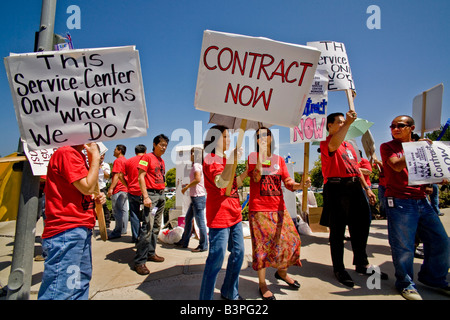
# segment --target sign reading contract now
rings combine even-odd
[[[257,38],[233,34],[210,31],[204,31],[195,98],[195,109],[251,120],[258,121],[289,127],[295,127],[300,121],[315,72],[320,55],[320,50],[305,46],[280,42],[264,38]]]
[[[22,54],[14,54],[4,59],[14,103],[17,118],[22,139],[34,150],[45,149],[67,145],[77,145],[89,142],[115,140],[146,135],[148,125],[138,51],[132,46],[124,47],[62,51],[52,51]]]

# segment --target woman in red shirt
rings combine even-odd
[[[272,152],[273,143],[271,131],[266,128],[261,128],[256,131],[257,147],[257,152],[251,153],[248,159],[248,174],[250,181],[249,218],[253,252],[253,269],[258,272],[260,294],[264,300],[275,300],[275,296],[268,289],[265,279],[265,272],[267,267],[278,268],[274,277],[285,281],[290,287],[298,289],[301,285],[287,275],[287,268],[292,265],[301,266],[300,257],[301,240],[290,215],[286,208],[281,187],[282,181],[288,190],[293,191],[303,188],[303,183],[296,183],[289,175],[284,159]],[[310,185],[309,177],[305,184]]]
[[[240,201],[237,191],[236,177],[232,177],[233,163],[228,161],[224,155],[229,146],[230,141],[227,128],[222,126],[214,126],[208,131],[204,146],[205,157],[203,163],[204,184],[207,192],[206,205],[206,217],[209,230],[209,251],[203,275],[200,293],[200,300],[212,300],[217,276],[222,266],[227,249],[231,252],[228,260],[224,282],[221,288],[221,297],[228,300],[243,300],[238,291],[239,275],[244,258],[244,244]],[[230,195],[226,196],[226,189],[230,180],[234,180]],[[232,158],[237,150],[234,150],[230,156]]]

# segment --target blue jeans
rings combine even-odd
[[[129,213],[131,226],[132,238],[132,242],[137,242],[139,236],[140,230],[140,224],[141,216],[140,210],[141,200],[141,196],[137,196],[130,193],[128,193]]]
[[[414,289],[416,284],[413,281],[413,265],[415,246],[414,246],[416,231],[423,243],[424,249],[424,260],[418,275],[418,280],[423,283],[435,287],[444,287],[448,285],[446,278],[449,266],[449,248],[448,237],[438,215],[436,214],[426,198],[419,200],[394,198],[394,207],[390,207],[386,200],[386,206],[388,222],[388,233],[395,270],[396,282],[396,287],[400,290],[407,288]]]
[[[44,266],[44,271],[42,281],[38,295],[38,300],[87,300],[89,297],[89,284],[92,274],[91,238],[92,234],[92,230],[84,227],[79,227],[64,231],[50,238],[46,238],[42,240],[43,255],[45,259]]]
[[[115,220],[115,226],[114,230],[110,234],[111,237],[121,236],[121,234],[125,234],[127,232],[128,214],[128,193],[123,191],[115,193],[111,197],[112,205],[112,209]]]
[[[230,253],[228,260],[224,282],[221,288],[221,295],[228,299],[233,300],[238,298],[239,273],[244,259],[244,250],[245,250],[243,234],[242,223],[240,222],[228,228],[209,228],[209,252],[204,271],[203,276],[200,293],[200,300],[212,300],[217,276],[222,266],[227,248]]]
[[[181,244],[186,247],[188,246],[190,238],[192,234],[192,224],[194,218],[199,228],[200,234],[199,248],[205,251],[208,247],[207,242],[207,231],[205,221],[205,213],[204,211],[206,203],[206,196],[200,196],[198,197],[191,197],[191,203],[185,217],[185,227],[183,235],[181,240]]]
[[[433,191],[432,194],[429,195],[430,202],[432,207],[436,214],[440,215],[439,202],[439,186],[436,184],[432,184]]]
[[[386,187],[382,185],[379,185],[378,188],[378,193],[379,205],[380,211],[379,209],[380,214],[382,217],[386,217],[386,211],[385,206],[386,208],[385,196],[384,196],[386,189]]]

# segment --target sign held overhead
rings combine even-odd
[[[307,42],[307,46],[315,47],[321,51],[321,55],[317,69],[326,71],[329,77],[328,90],[331,91],[346,90],[348,89],[355,90],[355,86],[352,75],[344,43],[332,41],[317,41],[313,42]]]

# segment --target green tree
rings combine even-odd
[[[440,130],[437,130],[430,133],[425,134],[425,137],[433,141],[434,141],[438,138],[441,133],[443,129],[443,126],[441,126]],[[442,138],[441,137],[441,141],[450,141],[450,129],[447,129]]]
[[[322,187],[323,183],[323,179],[322,170],[321,159],[319,155],[318,160],[317,159],[314,163],[313,169],[310,171],[311,183],[312,186],[318,188]]]
[[[173,168],[169,170],[168,171],[166,174],[166,186],[169,187],[175,187],[176,185],[176,168]]]

